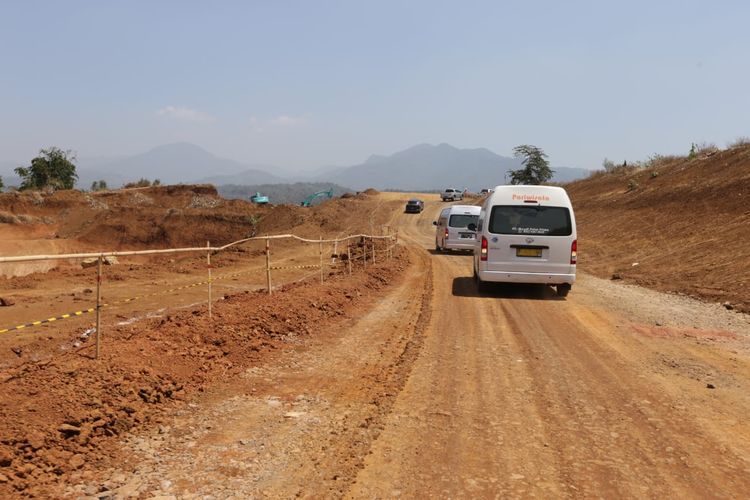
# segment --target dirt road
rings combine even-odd
[[[279,362],[250,370],[228,390],[210,395],[152,434],[133,437],[125,446],[132,459],[107,471],[104,482],[83,482],[68,492],[95,494],[103,488],[121,493],[190,496],[338,497],[367,498],[402,496],[407,498],[566,497],[744,497],[750,489],[750,355],[750,324],[745,316],[689,300],[616,284],[583,275],[567,299],[557,299],[550,290],[533,287],[500,288],[480,297],[472,281],[470,256],[434,253],[433,218],[441,204],[430,200],[424,215],[395,214],[393,221],[410,252],[413,265],[387,296],[371,304],[371,312],[337,332],[329,332],[305,344],[290,347]]]

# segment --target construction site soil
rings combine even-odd
[[[85,470],[96,469],[104,461],[118,457],[117,439],[138,426],[159,425],[162,412],[172,411],[206,387],[232,380],[250,366],[267,362],[279,350],[303,337],[336,328],[338,323],[357,314],[370,295],[389,285],[408,263],[402,253],[399,258],[358,271],[350,277],[343,272],[327,278],[324,284],[306,282],[287,286],[270,297],[264,291],[227,295],[213,307],[213,319],[208,319],[205,306],[169,314],[164,317],[108,329],[103,355],[96,361],[91,360],[91,339],[81,347],[60,354],[59,337],[53,343],[45,336],[24,348],[45,361],[16,363],[0,372],[0,466],[4,476],[0,480],[0,495],[7,498],[14,490],[30,496],[60,495],[55,486],[70,480],[70,474],[86,466]],[[71,346],[81,339],[73,337],[67,340]]]
[[[403,252],[396,251],[395,259],[362,268],[365,249],[359,239],[352,242],[352,273],[349,277],[344,244],[336,255],[335,246],[325,245],[325,284],[317,283],[321,270],[296,269],[300,266],[313,267],[320,262],[322,246],[273,239],[274,279],[274,295],[266,294],[263,242],[253,242],[213,255],[215,299],[212,321],[207,318],[204,283],[200,290],[188,285],[206,277],[205,256],[153,256],[124,259],[104,272],[104,301],[113,303],[105,313],[105,338],[100,360],[93,361],[93,317],[42,325],[31,335],[3,335],[0,344],[0,496],[57,496],[71,473],[94,470],[102,460],[117,458],[117,441],[127,431],[159,423],[159,415],[178,406],[208,386],[227,381],[248,367],[272,359],[275,351],[359,314],[360,303],[395,279],[409,260]],[[258,234],[292,233],[309,238],[333,238],[361,232],[384,232],[383,224],[392,218],[393,204],[376,199],[377,190],[311,208],[291,206],[261,206],[219,198],[213,186],[167,186],[97,193],[61,191],[55,193],[19,192],[0,194],[0,248],[2,255],[202,246],[208,239],[218,245]],[[48,266],[0,263],[0,296],[10,307],[0,307],[0,322],[5,326],[91,306],[96,285],[94,268],[83,268],[77,260],[59,260]],[[150,300],[126,301],[148,289],[157,291]],[[388,242],[375,240],[375,250],[387,255]],[[230,274],[227,285],[219,281],[224,273],[246,274],[242,279]],[[159,293],[182,283],[180,293]]]
[[[735,496],[749,488],[750,429],[744,417],[750,407],[750,323],[745,316],[715,304],[728,301],[735,310],[748,310],[750,211],[742,204],[750,194],[750,148],[737,149],[594,176],[567,186],[576,209],[579,234],[579,281],[565,300],[541,288],[513,287],[478,293],[472,279],[469,257],[435,252],[433,219],[445,204],[427,194],[424,214],[402,214],[409,193],[366,193],[313,207],[261,206],[219,198],[211,186],[170,186],[96,193],[0,193],[0,255],[10,255],[220,245],[251,235],[291,233],[313,239],[398,231],[399,245],[390,250],[387,239],[345,246],[273,239],[268,263],[274,266],[271,295],[266,294],[266,253],[262,239],[210,255],[214,298],[211,319],[207,310],[207,253],[125,258],[104,268],[101,357],[94,360],[94,315],[88,314],[0,334],[0,497],[148,498],[349,497],[504,497]],[[0,263],[0,328],[93,307],[96,270],[62,258],[49,263]],[[686,296],[675,297],[633,286],[640,284]]]
[[[652,162],[647,168],[620,168],[611,173],[598,173],[589,178],[566,185],[576,211],[579,234],[579,268],[601,277],[619,279],[664,291],[684,294],[714,302],[728,302],[730,307],[750,313],[750,187],[750,146],[745,145],[722,151],[711,151],[692,158],[666,158]]]

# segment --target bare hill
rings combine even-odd
[[[386,190],[401,190],[414,191],[441,190],[446,187],[467,188],[474,190],[504,184],[506,180],[505,176],[508,171],[520,168],[521,164],[520,159],[501,156],[485,148],[463,149],[444,143],[438,145],[420,144],[388,156],[373,155],[364,163],[330,173],[322,174],[319,179],[333,182],[356,189],[363,189],[369,187]],[[553,167],[555,174],[552,180],[556,182],[567,182],[589,174],[588,170],[579,168]]]
[[[682,293],[712,301],[729,302],[739,310],[750,311],[750,206],[750,146],[740,146],[728,150],[705,152],[692,159],[681,157],[665,158],[650,162],[646,167],[620,168],[611,173],[599,173],[566,186],[574,203],[578,220],[580,260],[583,269],[604,277],[618,276],[627,281],[671,292]]]

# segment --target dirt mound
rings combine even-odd
[[[379,224],[384,224],[390,213],[387,202],[381,208],[376,196],[329,200],[310,208],[293,205],[258,205],[242,200],[228,200],[219,196],[212,185],[178,185],[128,189],[90,193],[77,191],[37,192],[13,192],[0,194],[0,252],[9,255],[36,253],[50,253],[50,247],[64,247],[66,251],[85,251],[204,246],[208,240],[213,245],[220,245],[255,235],[290,233],[313,238],[326,234],[345,232],[380,231]],[[34,265],[21,268],[0,267],[0,275],[21,275],[40,270],[48,270],[51,266]]]
[[[750,313],[750,246],[746,242],[750,241],[750,149],[746,146],[700,155],[696,158],[668,158],[650,162],[648,167],[618,169],[611,173],[596,173],[589,178],[566,185],[575,207],[579,229],[579,262],[582,269],[603,277],[617,276],[623,279],[660,290],[686,294],[716,302],[728,301],[737,309]]]
[[[57,485],[90,477],[98,462],[117,455],[116,441],[126,432],[137,427],[158,424],[162,413],[184,404],[184,400],[209,385],[232,379],[250,366],[269,359],[276,350],[302,336],[313,335],[325,328],[333,328],[338,322],[361,314],[362,302],[402,274],[408,259],[404,255],[397,259],[359,270],[351,277],[342,268],[323,284],[305,283],[287,286],[283,292],[269,296],[263,293],[245,293],[228,296],[214,305],[212,322],[201,307],[133,325],[120,325],[108,331],[102,358],[97,361],[88,359],[92,349],[90,337],[71,337],[67,341],[71,346],[83,342],[83,347],[60,354],[60,346],[41,337],[26,348],[42,361],[11,361],[13,354],[4,353],[3,366],[13,365],[0,373],[0,495],[55,496]]]

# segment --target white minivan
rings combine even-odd
[[[474,250],[474,275],[479,289],[484,290],[489,282],[534,283],[554,285],[559,296],[566,297],[575,281],[577,254],[577,235],[573,208],[565,189],[558,187],[527,185],[498,186],[487,198],[482,206],[476,226],[470,226],[477,234]]]
[[[450,250],[473,250],[475,245],[475,232],[467,228],[471,224],[476,225],[480,213],[481,207],[468,205],[453,205],[442,210],[437,221],[432,221],[436,228],[436,232],[435,247],[437,251]]]

